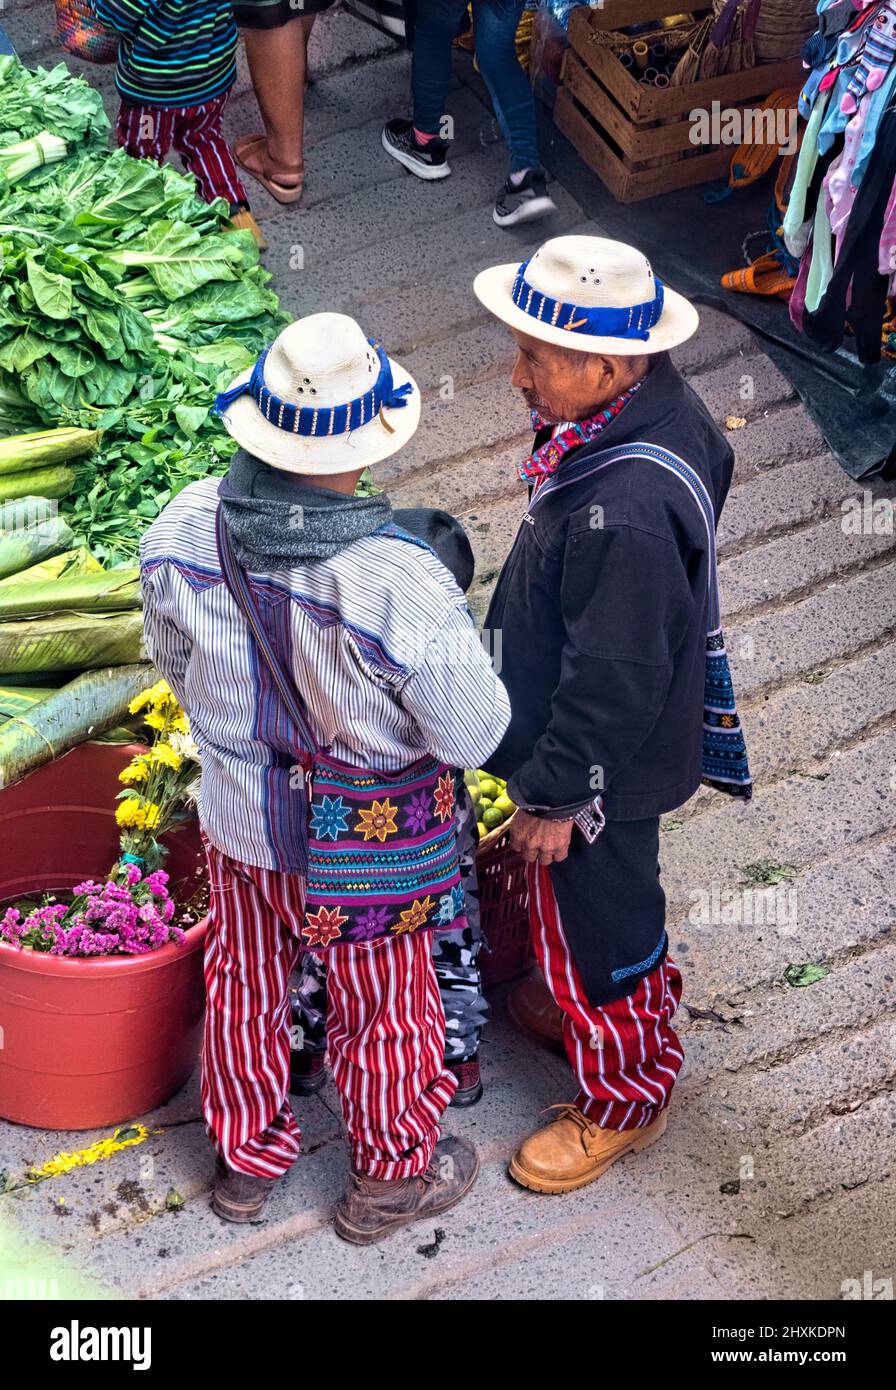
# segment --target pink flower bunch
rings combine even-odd
[[[143,878],[136,864],[127,864],[122,873],[123,883],[112,879],[101,882],[89,880],[74,886],[74,900],[67,906],[51,899],[23,914],[19,908],[11,907],[0,918],[0,940],[19,948],[28,948],[53,955],[82,957],[116,954],[145,954],[172,941],[182,943],[185,937],[183,928],[174,924],[175,904],[167,890],[168,874],[159,869]]]

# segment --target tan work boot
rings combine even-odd
[[[249,1222],[258,1220],[277,1180],[245,1174],[227,1166],[220,1156],[216,1160],[215,1174],[211,1205],[216,1214],[228,1221],[238,1223]]]
[[[562,1028],[564,1013],[555,1002],[539,971],[519,982],[508,994],[505,1005],[508,1020],[514,1028],[546,1047],[565,1056]]]
[[[406,1179],[380,1180],[361,1174],[353,1174],[346,1192],[336,1207],[335,1230],[343,1239],[356,1244],[374,1243],[401,1227],[445,1211],[459,1201],[472,1186],[479,1172],[479,1160],[472,1143],[460,1137],[447,1137],[437,1144],[426,1173]]]
[[[229,226],[235,230],[247,230],[251,231],[260,252],[268,249],[268,243],[250,210],[246,209],[240,209],[229,217]]]
[[[667,1116],[665,1110],[649,1126],[625,1131],[599,1128],[574,1106],[557,1106],[561,1113],[558,1118],[526,1139],[509,1164],[510,1175],[521,1185],[539,1192],[555,1194],[571,1191],[586,1185],[600,1176],[618,1159],[627,1154],[645,1149],[661,1137],[666,1128]]]

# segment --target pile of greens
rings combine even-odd
[[[235,446],[209,408],[216,392],[250,364],[286,323],[249,231],[221,230],[229,208],[221,201],[208,205],[197,196],[194,179],[123,153],[87,149],[0,188],[0,437],[46,426],[75,426],[103,432],[98,450],[72,462],[76,480],[61,508],[73,529],[104,563],[133,562],[141,533],[173,495],[193,479],[224,470]],[[88,120],[80,82],[66,74],[59,90],[74,89],[86,139],[98,128]],[[0,69],[0,128],[4,120],[4,68]],[[43,88],[54,74],[24,74]]]
[[[46,131],[69,142],[83,142],[88,146],[105,147],[110,124],[104,110],[101,96],[80,77],[74,77],[62,63],[50,70],[27,70],[15,56],[0,55],[0,146],[12,144]]]

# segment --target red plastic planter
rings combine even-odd
[[[172,1096],[188,1079],[198,1058],[204,1008],[202,952],[206,923],[190,928],[184,945],[168,945],[145,956],[80,959],[53,957],[0,945],[0,1117],[45,1129],[84,1129],[120,1123],[149,1112]],[[83,745],[0,793],[0,904],[24,895],[69,889],[85,877],[103,878],[116,858],[119,834],[114,818],[119,773],[135,749],[95,743]],[[197,828],[189,826],[172,836],[166,867],[173,883],[193,884],[201,851]]]

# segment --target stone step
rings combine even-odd
[[[855,535],[845,530],[845,519],[842,513],[816,525],[797,529],[791,533],[757,545],[719,564],[723,611],[729,622],[772,604],[780,604],[846,574],[855,573],[896,550],[896,533]]]
[[[709,1124],[742,1133],[748,1154],[767,1130],[771,1143],[779,1136],[808,1130],[833,1113],[841,1112],[857,1101],[863,1102],[896,1086],[896,1027],[891,1017],[829,1037],[812,1038],[799,1054],[766,1070],[740,1070],[726,1078],[730,1086],[720,1080],[689,1092],[688,1104],[691,1111],[701,1114]],[[889,1165],[890,1157],[878,1159]]]
[[[845,847],[854,847],[891,829],[896,809],[896,781],[892,775],[896,761],[896,730],[888,729],[831,761],[831,776],[823,782],[797,777],[759,790],[747,806],[728,797],[724,805],[685,822],[680,831],[660,835],[664,885],[675,914],[692,904],[694,890],[709,890],[714,882],[734,887],[742,877],[744,866],[768,859],[802,868]]]
[[[318,63],[312,55],[314,83],[306,95],[305,108],[305,148],[310,150],[323,140],[354,129],[362,122],[381,122],[404,113],[410,87],[410,56],[405,49],[388,50],[370,60],[351,63],[347,66],[328,71],[319,64],[326,55],[325,42],[316,40],[317,23],[313,43],[318,51]],[[260,129],[260,119],[252,88],[249,86],[232,97],[227,107],[226,126],[229,133],[243,134]],[[461,90],[454,80],[449,103],[453,103]]]
[[[431,400],[423,412],[420,425],[412,440],[398,455],[384,461],[377,469],[377,477],[383,486],[408,482],[414,473],[425,468],[428,478],[439,464],[448,464],[476,449],[483,451],[503,446],[508,438],[524,432],[529,425],[528,412],[521,396],[504,376],[477,383],[458,393],[449,401]]]
[[[750,412],[744,409],[731,412],[749,420],[747,426],[729,433],[729,440],[734,450],[736,475],[740,480],[787,462],[811,457],[824,452],[827,446],[819,429],[809,417],[801,403],[795,402],[777,406],[754,418],[749,418]]]
[[[471,290],[475,271],[485,265],[522,260],[540,241],[583,225],[584,217],[576,201],[558,184],[551,187],[559,212],[533,226],[502,229],[494,224],[490,211],[501,174],[497,174],[498,151],[488,150],[460,161],[451,177],[436,185],[423,185],[411,175],[395,184],[388,204],[366,194],[331,205],[331,221],[319,210],[313,215],[314,255],[310,256],[301,212],[290,214],[291,223],[278,218],[277,234],[284,247],[271,246],[265,264],[278,275],[277,288],[286,308],[296,315],[327,306],[350,309],[366,305],[364,317],[385,334],[386,328],[370,311],[404,286],[412,296],[419,340],[432,341],[441,329],[438,308],[430,308],[430,295],[439,296],[442,279],[447,278],[454,302],[458,284],[476,318],[482,312]],[[338,231],[352,242],[350,256],[342,245],[338,264],[332,255],[317,256],[317,247],[332,242]],[[289,246],[300,242],[306,248],[305,269],[301,275],[289,272]],[[389,211],[396,201],[394,224],[390,225]]]
[[[889,563],[878,568],[832,581],[787,608],[727,625],[727,640],[738,698],[746,701],[766,689],[823,671],[829,663],[844,660],[883,639],[896,628],[896,565]]]
[[[355,126],[337,130],[308,144],[306,151],[306,176],[304,193],[296,215],[301,218],[331,201],[343,199],[364,189],[373,189],[384,204],[388,203],[393,184],[411,177],[397,161],[385,155],[381,145],[382,117],[376,115]],[[479,124],[482,114],[481,105],[472,93],[462,89],[452,98],[459,127],[453,151],[459,165],[464,156],[482,150],[485,143]],[[284,207],[249,175],[244,180],[254,214],[264,226],[269,237],[277,220],[284,216]],[[261,129],[255,103],[244,100],[228,111],[226,132],[230,142]],[[309,114],[309,134],[314,128],[313,118]]]
[[[856,496],[857,485],[830,454],[797,460],[772,471],[757,474],[755,469],[746,467],[741,457],[735,470],[734,482],[724,508],[718,530],[717,542],[720,556],[730,551],[743,549],[750,543],[794,525],[803,524],[838,512],[843,502]],[[882,492],[886,486],[882,483],[877,486]]]
[[[833,1163],[830,1170],[831,1198],[800,1217],[771,1218],[760,1225],[746,1225],[751,1238],[726,1241],[717,1237],[701,1243],[696,1251],[711,1274],[724,1285],[726,1300],[815,1301],[838,1302],[846,1298],[891,1298],[896,1275],[893,1253],[896,1237],[893,1214],[896,1209],[896,1178],[889,1176],[870,1187],[859,1177],[852,1188],[840,1183]],[[800,1350],[828,1352],[843,1351],[844,1342],[835,1336],[825,1341],[805,1341]],[[892,1131],[892,1118],[874,1133],[863,1137],[866,1145]],[[824,1324],[836,1327],[839,1321],[835,1313]],[[824,1156],[823,1142],[819,1141],[818,1154]],[[703,1232],[709,1224],[704,1216]]]
[[[732,1020],[726,1025],[705,1022],[683,1030],[690,1073],[715,1090],[720,1083],[720,1073],[734,1073],[738,1085],[747,1071],[759,1079],[796,1049],[801,1051],[826,1039],[834,1050],[840,1041],[882,1024],[882,1015],[896,1011],[896,944],[883,945],[859,959],[844,962],[816,985],[793,989],[782,981],[771,992],[751,996],[722,1011]],[[688,1017],[687,1000],[705,1011],[705,1002],[686,993],[683,1016]],[[792,949],[786,964],[805,963],[805,955]],[[754,929],[746,928],[744,933],[752,939]],[[728,999],[720,983],[719,996]],[[782,959],[788,955],[786,950],[779,953]]]
[[[757,783],[797,772],[823,778],[829,770],[829,761],[839,746],[853,744],[864,731],[896,717],[896,644],[887,641],[881,648],[868,651],[832,671],[819,682],[797,682],[767,697],[756,697],[741,711],[749,747],[751,770]]]
[[[795,879],[767,889],[746,886],[740,870],[726,878],[710,863],[702,876],[671,909],[669,925],[670,952],[683,970],[686,982],[685,997],[699,1007],[709,1006],[714,998],[752,1001],[782,978],[788,964],[839,961],[865,956],[889,941],[896,929],[896,906],[890,888],[896,868],[896,843],[890,838],[879,842],[853,844],[840,853],[808,867]],[[818,1001],[813,986],[802,990],[787,989],[787,1000]],[[661,837],[664,862],[674,850],[675,833]],[[689,1024],[690,1032],[699,1032],[703,1024]],[[723,1024],[706,1023],[709,1030]]]
[[[402,476],[389,485],[389,494],[395,504],[402,506],[439,506],[457,516],[465,526],[474,519],[487,522],[491,506],[500,507],[526,499],[526,492],[516,473],[517,463],[525,456],[532,437],[528,431],[503,445],[475,447],[465,455],[460,454],[436,471],[416,470],[406,478]],[[505,552],[496,549],[488,558],[493,569],[502,563]]]
[[[748,327],[738,319],[711,306],[699,304],[698,309],[700,322],[697,334],[671,352],[672,361],[680,371],[688,376],[714,367],[727,357],[742,354],[749,357],[756,354],[756,342]]]
[[[713,370],[696,372],[690,379],[690,385],[697,391],[715,420],[722,425],[731,417],[754,420],[763,416],[765,412],[792,399],[795,393],[791,384],[766,356],[754,353],[751,357],[742,353]],[[741,430],[732,430],[729,435],[740,434]]]
[[[474,383],[494,377],[509,381],[515,356],[515,344],[505,325],[483,312],[483,318],[473,326],[402,356],[401,362],[420,386],[424,402],[434,405],[447,404],[456,397],[457,392]],[[523,399],[515,392],[518,402]]]

